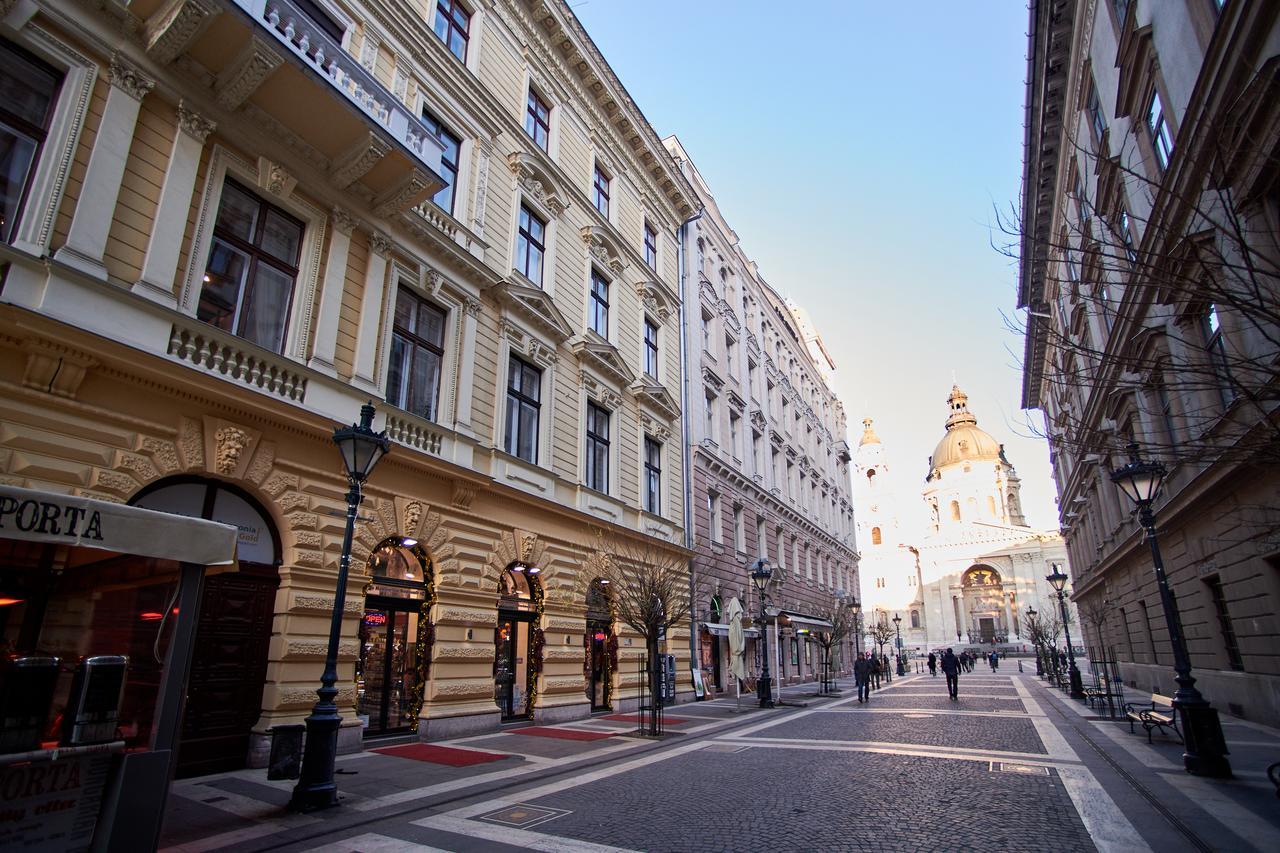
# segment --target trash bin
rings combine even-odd
[[[270,780],[299,779],[305,728],[303,724],[274,725],[270,730],[271,736],[271,744],[267,778]]]

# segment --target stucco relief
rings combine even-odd
[[[177,448],[173,442],[153,437],[147,437],[142,439],[139,447],[141,451],[147,453],[161,475],[168,475],[177,470],[180,466]]]
[[[263,490],[268,494],[276,498],[288,491],[296,491],[300,485],[299,476],[276,471],[266,478],[262,485]]]
[[[444,682],[435,680],[431,682],[431,697],[464,698],[488,698],[493,696],[495,691],[495,685],[492,679],[469,679]]]
[[[245,472],[245,479],[260,485],[273,468],[276,454],[276,445],[272,442],[261,442],[253,455]]]
[[[205,439],[205,458],[209,464],[207,470],[220,476],[237,479],[243,479],[248,463],[258,444],[260,433],[246,426],[207,416],[203,420],[203,432]]]
[[[129,471],[144,484],[157,479],[160,475],[154,464],[148,457],[132,453],[118,452],[116,462],[116,467]]]
[[[204,467],[204,447],[203,426],[200,420],[187,417],[181,417],[179,423],[179,430],[178,447],[182,460],[182,467],[187,470],[199,469]]]

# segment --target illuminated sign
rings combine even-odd
[[[382,626],[386,624],[387,616],[384,612],[367,612],[364,616],[364,624],[371,626]]]

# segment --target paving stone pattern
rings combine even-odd
[[[867,713],[863,714],[819,713],[755,732],[756,737],[845,741],[869,741],[1045,754],[1046,751],[1030,719],[1010,717],[940,715],[926,719],[913,719],[894,714]]]
[[[646,851],[731,851],[735,850],[812,851],[937,851],[1090,851],[1095,850],[1058,777],[990,772],[987,762],[843,752],[797,751],[755,747],[734,754],[700,751],[535,800],[529,803],[568,810],[572,813],[540,825],[537,832]]]
[[[962,696],[956,701],[949,699],[945,694],[934,696],[916,696],[900,695],[890,692],[872,696],[869,707],[876,708],[964,710],[975,711],[1008,711],[1025,712],[1021,699],[1015,696],[1003,697],[982,697]]]

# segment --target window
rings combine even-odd
[[[758,515],[756,523],[757,545],[756,554],[763,559],[767,553],[767,531],[765,519],[763,515]]]
[[[1077,215],[1081,228],[1082,233],[1086,230],[1086,226],[1090,218],[1089,209],[1082,178],[1078,170],[1074,175],[1073,192],[1077,209]]]
[[[277,353],[282,352],[291,298],[298,271],[297,266],[303,234],[303,223],[253,195],[229,178],[224,186],[214,230],[213,241],[197,312],[199,319]]]
[[[60,75],[52,69],[4,41],[0,41],[0,158],[0,241],[7,242],[11,239],[21,206],[42,145],[46,139],[49,122],[61,81]]]
[[[460,140],[448,131],[438,119],[424,110],[423,121],[428,130],[437,138],[444,147],[442,155],[440,174],[446,184],[433,196],[432,201],[446,213],[453,214],[455,189],[459,168],[459,156]]]
[[[295,4],[306,17],[328,35],[336,44],[341,45],[346,29],[336,21],[314,0],[294,0]]]
[[[650,319],[646,317],[644,323],[644,372],[651,377],[656,379],[658,375],[658,326]]]
[[[921,627],[920,618],[920,614],[918,610],[912,610],[910,614],[910,628],[917,629]]]
[[[608,338],[609,288],[609,283],[604,277],[593,269],[591,277],[591,284],[589,314],[589,320],[590,328],[602,337]]]
[[[780,525],[775,528],[775,536],[776,558],[777,567],[781,570],[785,569],[785,546],[783,532],[783,527]],[[798,573],[798,566],[796,570]]]
[[[609,215],[610,193],[610,178],[597,163],[594,169],[593,190],[593,201],[595,208],[607,219]]]
[[[735,504],[733,511],[734,537],[734,542],[735,550],[739,552],[745,552],[745,535],[743,507],[739,504]]]
[[[1216,305],[1210,304],[1203,317],[1203,331],[1207,353],[1218,384],[1219,393],[1224,408],[1230,405],[1235,396],[1231,386],[1231,374]]]
[[[644,440],[645,476],[645,510],[652,514],[660,514],[661,510],[660,494],[661,490],[661,458],[662,444],[647,436]]]
[[[1130,218],[1126,209],[1121,209],[1118,221],[1118,231],[1122,242],[1125,255],[1129,262],[1132,263],[1136,261],[1137,257],[1131,227]]]
[[[446,321],[446,313],[403,287],[398,292],[393,323],[393,333],[387,384],[387,402],[432,421],[437,419],[444,332]]]
[[[609,426],[610,412],[589,401],[587,405],[586,428],[586,485],[594,490],[607,493],[609,482],[608,470],[609,464]]]
[[[701,320],[701,327],[703,350],[708,353],[712,351],[711,336],[711,317],[705,312],[700,314]]]
[[[1086,109],[1088,113],[1096,143],[1101,143],[1107,128],[1105,116],[1099,98],[1096,83],[1091,81],[1089,93],[1086,104]]]
[[[761,455],[762,437],[760,432],[752,430],[752,454],[753,472],[758,474],[762,472],[762,459]]]
[[[960,506],[958,502],[954,500],[950,502],[950,513],[952,521],[960,521],[961,517]]]
[[[526,207],[522,205],[520,209],[516,259],[516,269],[522,273],[535,285],[542,287],[546,233],[546,224]]]
[[[469,38],[470,13],[456,0],[437,0],[434,28],[436,34],[459,60],[465,62]]]
[[[541,371],[517,357],[511,355],[509,365],[505,449],[507,453],[536,464],[540,409],[540,393]]]
[[[1232,621],[1227,606],[1220,579],[1215,577],[1204,580],[1210,591],[1229,665],[1232,670],[1242,671],[1244,667]]]
[[[1176,447],[1178,442],[1178,436],[1170,397],[1162,376],[1156,375],[1153,380],[1157,403],[1160,409],[1163,427],[1170,447]]]
[[[873,545],[878,545],[882,544],[882,535],[880,527],[873,527],[871,533],[871,540]]]
[[[715,492],[709,492],[707,497],[708,511],[708,521],[710,542],[717,543],[722,542],[722,522],[720,512],[720,496]]]
[[[1131,2],[1131,0],[1112,0],[1112,3],[1118,24],[1122,28],[1123,28]]]
[[[548,151],[550,107],[531,87],[528,92],[527,106],[525,120],[525,131],[542,150]]]
[[[712,441],[716,441],[716,432],[715,425],[716,415],[715,410],[716,396],[711,390],[707,389],[704,392],[705,405],[704,412],[705,421],[704,424],[704,437]]]
[[[748,376],[747,380],[748,386],[747,390],[750,397],[754,399],[756,392],[757,367],[756,362],[748,358]]]
[[[657,232],[647,221],[644,226],[644,258],[647,265],[652,269],[656,271],[657,263]]]
[[[1173,152],[1173,138],[1167,121],[1164,115],[1162,105],[1158,91],[1153,91],[1150,103],[1147,112],[1147,124],[1156,158],[1161,171],[1167,169]]]
[[[725,340],[725,370],[727,375],[732,376],[734,371],[735,342],[732,337],[726,335]]]
[[[735,411],[731,409],[729,413],[730,437],[729,447],[732,454],[736,457],[740,455],[740,446],[739,442],[740,426],[740,415]]]

